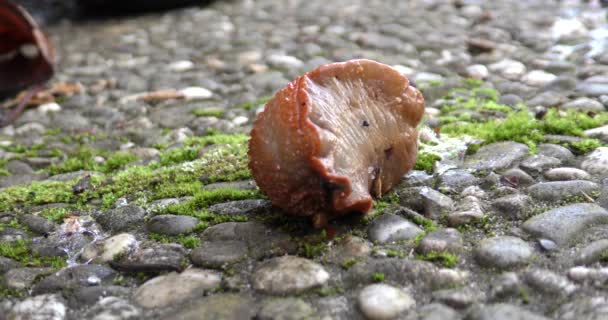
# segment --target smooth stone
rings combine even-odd
[[[534,107],[540,106],[545,107],[550,107],[558,105],[564,102],[565,96],[561,92],[551,91],[545,91],[535,96],[531,99],[527,101],[527,105]]]
[[[538,147],[538,154],[546,156],[553,157],[559,159],[564,163],[568,163],[572,161],[575,157],[573,153],[567,148],[560,145],[554,144],[540,144]]]
[[[523,76],[521,79],[522,82],[528,85],[536,87],[541,87],[548,84],[557,78],[557,76],[553,74],[546,72],[542,70],[532,70]]]
[[[585,156],[584,160],[581,164],[581,169],[582,169],[595,176],[596,175],[602,177],[608,177],[608,147],[600,147]]]
[[[528,173],[518,168],[513,168],[513,169],[506,170],[502,176],[503,180],[504,179],[515,185],[511,187],[528,186],[532,184],[535,183],[535,179],[531,177]]]
[[[596,200],[596,203],[604,208],[608,209],[608,178],[606,178],[605,180],[604,178],[602,185],[602,189],[599,196]]]
[[[574,261],[575,265],[587,265],[592,264],[603,259],[608,252],[608,239],[601,239],[593,242],[589,244],[580,251]]]
[[[518,61],[513,60],[509,59],[505,59],[489,65],[488,67],[490,71],[497,73],[508,79],[518,79],[526,72],[526,68],[524,64]]]
[[[130,297],[132,293],[130,288],[114,285],[102,285],[98,286],[82,287],[73,291],[70,295],[70,307],[92,306],[95,304],[101,299],[107,297],[119,297],[126,298]]]
[[[575,168],[563,167],[559,168],[554,168],[547,171],[543,174],[546,179],[552,181],[559,181],[580,180],[591,180],[591,175],[585,171],[580,169]]]
[[[48,234],[52,232],[57,228],[56,224],[49,220],[45,218],[37,216],[30,214],[26,214],[19,216],[18,220],[22,224],[26,226],[31,230],[39,234]]]
[[[374,220],[368,230],[368,234],[371,241],[381,243],[393,242],[396,241],[413,239],[419,234],[424,232],[423,230],[413,223],[399,216],[392,214],[384,214]]]
[[[461,225],[470,223],[478,221],[485,215],[483,207],[483,202],[479,198],[472,196],[465,196],[458,204],[453,212],[448,215],[448,224],[452,227],[456,227]]]
[[[368,240],[355,236],[349,236],[344,239],[338,242],[335,246],[331,247],[328,253],[323,257],[328,261],[340,265],[348,261],[354,260],[363,259],[367,257],[371,254],[372,250],[372,244]]]
[[[486,79],[489,75],[489,71],[487,67],[483,65],[479,64],[474,64],[476,65],[471,65],[466,68],[466,72],[469,77],[476,79]]]
[[[482,147],[473,155],[466,159],[465,164],[467,168],[479,171],[484,170],[491,171],[495,171],[508,168],[514,163],[524,158],[529,152],[529,148],[524,144],[513,142],[497,142]]]
[[[558,249],[558,245],[553,241],[548,239],[539,239],[538,241],[541,248],[547,251],[553,251],[557,249]]]
[[[27,298],[19,302],[17,302],[9,313],[7,319],[12,320],[60,320],[66,319],[67,309],[64,299],[60,295],[48,294],[43,295],[39,295]]]
[[[319,264],[307,259],[293,256],[281,256],[283,257],[273,258],[262,262],[256,269],[252,278],[252,285],[255,290],[269,294],[290,294],[299,293],[324,284],[329,280],[330,276],[328,272]]]
[[[21,263],[15,260],[1,256],[0,257],[0,275],[12,269],[21,267]]]
[[[400,197],[400,204],[405,207],[424,213],[426,217],[434,219],[450,212],[453,208],[454,204],[451,198],[429,187],[423,186],[425,187],[411,187],[402,189],[397,192]]]
[[[269,200],[253,199],[243,200],[233,201],[211,205],[208,209],[211,213],[219,214],[224,215],[249,215],[264,212],[268,210],[271,206]]]
[[[12,269],[6,272],[3,277],[4,279],[4,283],[7,288],[16,289],[26,289],[32,286],[36,279],[37,279],[41,276],[47,275],[52,273],[56,270],[53,268],[37,268],[27,267],[25,268],[18,268]]]
[[[602,103],[596,100],[585,97],[582,97],[575,100],[566,103],[561,106],[562,109],[567,110],[571,109],[576,110],[582,112],[592,112],[597,113],[606,111],[606,110]]]
[[[523,160],[520,164],[520,167],[525,171],[533,175],[537,175],[548,169],[558,166],[562,163],[558,158],[542,155],[532,155]]]
[[[529,311],[515,305],[504,303],[494,303],[496,304],[481,305],[473,308],[469,311],[466,319],[469,320],[542,320],[548,320],[550,319],[543,316]]]
[[[437,290],[433,292],[431,297],[432,301],[441,303],[456,309],[464,309],[476,303],[482,302],[485,298],[485,294],[478,289],[474,289],[469,287],[462,288],[458,288]]]
[[[243,295],[228,293],[220,293],[199,299],[188,305],[170,313],[165,315],[164,319],[171,320],[196,320],[205,319],[238,320],[253,319],[258,309],[255,304],[252,298]]]
[[[184,266],[184,260],[187,259],[186,255],[186,251],[182,245],[173,243],[165,244],[161,244],[154,242],[144,242],[142,246],[138,246],[135,251],[127,255],[121,256],[116,256],[114,260],[114,267],[120,269],[123,265],[131,272],[151,272],[152,270],[156,272],[171,271],[181,271]]]
[[[511,220],[518,220],[524,218],[529,212],[533,203],[532,199],[529,196],[521,194],[512,194],[514,195],[509,195],[495,199],[492,203],[493,207],[497,209],[501,214],[501,215],[510,219]]]
[[[11,160],[4,165],[4,169],[5,169],[14,175],[33,174],[34,174],[34,171],[31,166],[24,162],[17,160]]]
[[[520,266],[527,264],[534,255],[534,250],[528,243],[519,238],[510,236],[501,236],[497,237],[483,239],[475,249],[474,251],[475,257],[481,266],[486,267],[504,269]]]
[[[411,295],[398,288],[385,284],[372,284],[374,285],[369,285],[362,289],[358,297],[358,304],[360,309],[367,319],[374,320],[381,320],[394,319],[402,312],[411,308],[415,305],[415,301]]]
[[[465,170],[459,169],[452,169],[454,170],[449,170],[440,175],[438,179],[438,189],[444,192],[451,192],[458,193],[462,191],[466,188],[475,185],[479,183],[479,179],[469,172]]]
[[[606,143],[608,143],[608,125],[604,125],[606,126],[599,127],[592,129],[587,130],[583,132],[584,135],[591,138],[595,138],[601,140]]]
[[[196,297],[201,297],[205,291],[212,290],[218,287],[221,281],[221,275],[215,272],[201,269],[186,269],[182,274],[174,272],[153,278],[140,286],[135,292],[132,299],[139,305],[145,308],[163,308],[181,303]]]
[[[533,269],[527,271],[524,275],[524,280],[526,284],[542,292],[552,294],[563,296],[568,296],[574,293],[578,289],[577,286],[565,277],[547,269]]]
[[[601,287],[608,281],[608,268],[604,267],[595,268],[591,268],[582,266],[576,266],[568,270],[568,277],[572,280],[578,282],[591,282],[591,284]]]
[[[103,297],[96,304],[86,311],[84,318],[95,320],[128,320],[132,319],[134,320],[140,318],[141,312],[138,308],[129,303],[129,301],[125,299],[117,297]]]
[[[314,319],[316,312],[310,304],[299,298],[280,298],[276,299],[269,299],[263,303],[255,319],[262,320],[305,320]]]
[[[413,312],[408,312],[408,313],[404,320],[448,320],[446,319],[455,320],[459,320],[463,317],[455,310],[445,305],[440,303],[433,302],[428,304],[423,305],[418,308]]]
[[[29,236],[26,231],[16,228],[9,227],[5,227],[1,229],[0,230],[0,243],[7,243],[22,240],[29,239]]]
[[[149,220],[146,226],[148,231],[151,232],[160,234],[173,236],[176,235],[189,233],[193,231],[199,221],[197,218],[189,216],[181,215],[156,215]]]
[[[566,245],[575,241],[588,226],[593,225],[605,224],[608,223],[608,211],[605,209],[595,204],[583,203],[579,203],[553,209],[535,216],[527,220],[522,226],[525,231],[540,238],[547,238],[555,242],[559,245]]]
[[[593,82],[583,81],[577,85],[576,90],[579,94],[586,96],[594,96],[596,97],[604,95],[608,95],[608,83],[597,83]]]
[[[599,191],[600,187],[598,184],[590,181],[582,180],[572,180],[568,181],[561,181],[543,182],[532,185],[527,189],[530,196],[538,200],[549,202],[563,201],[569,198],[579,196],[583,196],[583,193],[589,195]]]
[[[191,251],[190,257],[193,263],[198,266],[213,268],[223,268],[229,265],[233,264],[246,258],[248,250],[247,244],[242,241],[216,241],[212,242],[206,242]]]
[[[137,244],[137,240],[132,234],[122,233],[103,240],[97,241],[86,246],[81,253],[79,258],[83,261],[94,261],[98,263],[113,261],[116,256],[125,254],[134,249]]]
[[[458,253],[463,250],[463,243],[462,234],[457,229],[449,228],[444,229],[439,229],[431,232],[424,236],[420,242],[416,250],[422,254],[426,254],[432,252],[443,252]]]
[[[145,215],[145,210],[138,206],[133,205],[130,205],[112,209],[100,214],[96,218],[97,222],[105,229],[114,232],[126,231],[129,229],[134,229],[139,228],[143,224]]]
[[[88,264],[90,265],[78,265],[62,269],[57,272],[46,277],[41,280],[34,286],[33,293],[38,294],[50,293],[65,290],[75,290],[81,287],[105,284],[110,282],[114,279],[116,272],[110,268],[104,265]]]
[[[500,274],[492,281],[489,293],[490,300],[499,299],[515,295],[521,290],[521,281],[517,273],[508,271]]]
[[[567,303],[562,304],[555,314],[556,317],[560,320],[578,320],[582,319],[597,320],[608,319],[608,297],[601,295],[590,295],[581,297]]]

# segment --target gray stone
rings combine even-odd
[[[592,112],[596,113],[606,111],[603,105],[599,101],[584,97],[582,97],[575,100],[566,103],[561,106],[561,108],[566,110],[571,109],[583,112]]]
[[[608,211],[594,204],[582,203],[560,207],[550,210],[529,219],[523,224],[523,229],[531,234],[541,238],[547,238],[555,242],[559,245],[568,245],[575,241],[588,226],[592,225],[608,223]]]
[[[112,261],[118,256],[126,254],[137,246],[137,241],[134,235],[126,233],[122,233],[109,238],[91,243],[84,248],[80,254],[79,259],[87,263],[93,261],[99,263]]]
[[[597,83],[585,81],[580,83],[579,83],[576,88],[577,92],[582,95],[589,96],[596,96],[596,97],[604,95],[608,95],[608,83]]]
[[[554,91],[544,91],[527,101],[527,105],[533,107],[541,106],[546,107],[550,107],[559,105],[565,101],[566,97],[562,93]]]
[[[527,172],[533,175],[537,175],[548,169],[558,166],[562,163],[558,158],[542,155],[533,155],[528,157],[521,162],[520,167]]]
[[[548,320],[550,319],[543,316],[529,311],[515,305],[503,303],[494,303],[496,304],[481,305],[473,308],[469,312],[466,319],[469,320]]]
[[[351,305],[346,297],[340,295],[338,296],[332,296],[322,297],[316,300],[315,306],[318,311],[318,316],[322,319],[352,319],[359,314],[358,310]]]
[[[256,314],[257,308],[252,298],[244,295],[234,294],[217,294],[198,300],[191,304],[176,311],[165,315],[164,319],[171,320],[192,320],[209,319],[238,320],[253,319]]]
[[[538,147],[538,154],[559,159],[564,163],[568,163],[572,161],[575,157],[573,153],[568,149],[560,145],[554,144],[540,144]]]
[[[7,319],[12,320],[24,320],[28,319],[35,320],[62,320],[66,318],[67,310],[65,302],[60,295],[55,295],[47,294],[45,295],[39,295],[27,298],[15,304],[11,311],[9,313]]]
[[[119,255],[113,261],[113,267],[131,272],[146,272],[179,271],[183,269],[184,264],[187,260],[185,248],[178,244],[159,244],[154,242],[144,243],[144,244],[131,254],[123,256]]]
[[[315,318],[316,313],[312,306],[303,300],[298,298],[278,298],[268,300],[263,303],[257,315],[256,319],[263,320],[307,320]]]
[[[514,184],[510,187],[528,186],[534,183],[536,181],[529,174],[522,170],[518,168],[513,168],[505,171],[502,177],[508,183]]]
[[[358,304],[361,311],[366,317],[367,319],[374,320],[394,319],[401,313],[411,308],[415,305],[415,301],[410,294],[398,288],[385,284],[373,284],[363,288],[359,294],[358,299]]]
[[[346,262],[352,260],[364,259],[370,255],[372,251],[372,247],[371,243],[367,240],[359,237],[353,236],[349,236],[344,239],[340,241],[334,246],[333,245],[324,257],[326,260],[331,262],[335,264],[341,265]]]
[[[384,214],[374,220],[368,230],[369,237],[371,241],[382,243],[413,239],[415,237],[419,234],[424,232],[423,230],[411,222],[399,216],[392,214]]]
[[[10,270],[4,274],[4,283],[7,288],[14,289],[21,289],[19,290],[30,288],[35,281],[40,277],[53,273],[56,270],[53,268],[37,268],[28,267],[24,268],[15,268]]]
[[[12,269],[17,268],[21,266],[21,263],[12,259],[1,256],[0,257],[0,275]]]
[[[27,227],[31,230],[37,233],[42,234],[46,234],[50,233],[55,230],[56,226],[53,222],[48,220],[45,218],[37,216],[30,214],[26,214],[19,216],[19,222]]]
[[[1,229],[0,230],[0,242],[3,243],[7,243],[22,240],[29,239],[28,233],[23,230],[16,228],[9,227],[5,227]]]
[[[199,221],[197,218],[189,216],[179,215],[156,215],[149,220],[146,226],[148,231],[160,234],[168,235],[172,236],[176,235],[189,233],[193,231]]]
[[[74,290],[81,287],[97,285],[111,282],[114,278],[116,274],[115,271],[106,266],[92,264],[90,265],[79,265],[72,267],[65,268],[40,280],[34,287],[33,294],[50,293],[63,290]]]
[[[70,306],[74,308],[79,308],[83,306],[92,306],[97,303],[101,299],[107,297],[116,297],[129,298],[131,295],[131,290],[132,289],[114,285],[102,285],[98,286],[82,287],[75,290],[73,292],[70,296]]]
[[[489,295],[494,299],[499,299],[515,295],[519,293],[522,288],[522,284],[517,273],[513,272],[503,272],[495,279],[491,285],[490,291]]]
[[[4,168],[14,175],[32,174],[35,172],[34,171],[28,164],[18,160],[11,160],[5,164]]]
[[[463,242],[461,233],[457,229],[449,228],[444,229],[439,229],[431,232],[424,236],[420,242],[416,250],[422,254],[426,254],[432,252],[441,252],[460,253],[463,248]]]
[[[563,181],[543,182],[532,185],[527,189],[530,196],[538,200],[549,202],[555,202],[568,200],[568,198],[575,197],[581,197],[586,195],[588,196],[599,191],[600,187],[598,184],[590,181],[580,180],[572,180],[568,181]]]
[[[482,302],[485,300],[485,296],[483,292],[479,291],[479,289],[474,289],[469,287],[460,288],[448,289],[437,290],[432,293],[432,301],[439,302],[456,309],[464,309],[474,304]]]
[[[596,203],[601,206],[607,209],[608,209],[608,178],[603,180],[602,187],[599,197],[596,199]]]
[[[589,244],[580,251],[574,261],[576,265],[589,265],[601,260],[608,252],[608,239],[602,239],[593,242]]]
[[[100,214],[96,218],[97,222],[105,229],[113,232],[126,231],[130,229],[135,229],[140,227],[144,221],[145,211],[141,207],[133,205],[130,205],[109,210]]]
[[[221,281],[221,276],[215,272],[199,269],[188,269],[180,274],[174,272],[153,278],[147,281],[136,290],[133,296],[133,300],[139,305],[145,308],[164,308],[173,305],[180,304],[191,299],[201,297],[205,291],[212,290],[218,287]]]
[[[511,166],[516,162],[528,155],[529,149],[526,145],[514,142],[497,142],[482,147],[473,155],[468,158],[465,163],[466,167],[477,171],[482,170],[495,171],[505,169]]]
[[[315,287],[321,286],[329,280],[330,275],[322,266],[310,260],[292,256],[283,256],[265,261],[256,268],[252,278],[252,285],[255,290],[265,293],[272,294],[288,294],[299,293]]]
[[[465,196],[458,204],[453,212],[449,214],[448,219],[448,224],[453,227],[478,221],[483,218],[484,214],[483,202],[476,197],[472,196]]]
[[[139,319],[141,316],[141,311],[130,303],[125,299],[117,297],[103,297],[96,304],[85,313],[85,318],[95,320],[122,320]]]
[[[558,274],[550,270],[544,269],[533,269],[527,271],[524,275],[524,281],[530,286],[542,292],[563,296],[568,296],[572,294],[577,290],[577,286],[565,277]]]
[[[553,181],[558,181],[579,180],[590,180],[591,178],[590,174],[585,171],[580,169],[574,168],[560,167],[562,168],[554,168],[549,170],[544,173],[544,177],[548,180]]]
[[[600,147],[585,156],[584,160],[581,164],[581,168],[591,174],[602,177],[608,177],[608,147]]]
[[[482,240],[474,252],[476,258],[480,265],[485,267],[505,269],[524,265],[528,263],[533,256],[534,252],[533,248],[526,242],[519,238],[510,236],[499,236]]]
[[[247,244],[242,241],[231,241],[222,241],[206,242],[191,251],[190,257],[193,263],[198,266],[213,268],[223,268],[240,261],[246,258],[247,254]]]
[[[249,199],[243,200],[233,201],[211,205],[208,209],[211,213],[226,215],[247,215],[264,212],[269,210],[271,206],[269,201],[265,200],[255,199]]]
[[[608,125],[584,131],[584,135],[591,138],[595,138],[601,140],[606,143],[608,143]]]
[[[555,313],[556,317],[561,320],[577,320],[581,319],[596,320],[608,319],[608,298],[601,296],[585,296],[563,304]]]
[[[434,219],[450,212],[453,208],[453,200],[449,197],[429,187],[423,186],[425,187],[411,187],[402,189],[398,191],[400,202],[400,204],[413,210],[424,213],[425,216]]]
[[[240,181],[219,182],[208,184],[203,186],[203,190],[229,189],[250,190],[254,190],[257,186],[254,180],[244,180]]]
[[[532,205],[532,201],[529,196],[520,194],[512,194],[514,195],[509,195],[496,199],[492,203],[493,207],[497,209],[503,216],[508,218],[512,220],[517,220],[521,219],[525,217],[529,214]]]
[[[475,185],[479,183],[479,179],[467,171],[460,169],[453,169],[445,172],[439,176],[439,184],[438,189],[444,192],[458,193],[470,186]]]

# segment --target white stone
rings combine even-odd
[[[402,312],[414,306],[415,302],[411,295],[398,288],[384,284],[375,284],[365,287],[359,294],[358,299],[359,307],[368,320],[383,320],[394,319]]]
[[[255,290],[271,294],[284,294],[297,293],[325,284],[329,279],[329,273],[319,264],[307,259],[293,256],[284,256],[268,260],[261,264],[254,273],[252,283]]]
[[[586,156],[584,161],[581,164],[581,169],[582,169],[593,175],[608,176],[608,147],[600,147],[595,150]]]
[[[590,174],[583,170],[576,168],[561,167],[559,168],[554,168],[549,170],[544,173],[544,177],[548,180],[553,181],[580,180],[587,180],[591,179]]]
[[[137,289],[132,298],[136,303],[145,308],[161,308],[176,305],[182,302],[198,295],[202,296],[203,292],[218,287],[221,281],[221,276],[216,272],[200,269],[191,268],[186,270],[180,274],[174,272],[164,275],[156,277],[146,282]]]
[[[8,319],[13,320],[63,320],[66,316],[66,307],[61,298],[57,295],[46,294],[44,295],[40,295],[28,298],[14,305],[8,316]]]
[[[549,83],[557,78],[555,74],[548,73],[542,70],[532,70],[522,77],[522,82],[529,85],[538,87],[543,86]]]
[[[302,67],[304,64],[301,60],[295,57],[287,55],[275,54],[273,54],[268,57],[268,61],[270,64],[280,68],[291,69],[296,69]]]
[[[566,38],[569,38],[588,35],[588,30],[582,22],[575,18],[570,19],[557,19],[554,23],[551,29],[551,33],[554,39],[559,40]]]
[[[41,134],[45,132],[46,128],[41,124],[37,122],[29,122],[15,129],[15,134],[18,135],[29,135],[33,133],[33,132],[37,132]]]
[[[181,60],[170,63],[168,66],[168,69],[174,72],[184,72],[190,70],[194,68],[194,64],[192,61],[186,60]]]
[[[120,320],[135,319],[139,317],[141,312],[126,300],[117,297],[109,296],[101,299],[92,307],[88,314],[91,320]]]
[[[437,82],[442,81],[444,80],[443,76],[442,76],[438,74],[425,72],[420,72],[413,76],[414,81],[418,84],[421,84],[425,82]]]
[[[184,98],[188,100],[202,100],[211,98],[214,94],[209,90],[205,88],[201,87],[188,87],[181,90],[180,89],[180,93],[184,95]]]
[[[41,104],[37,109],[39,113],[45,114],[58,112],[62,109],[60,105],[54,102],[50,102],[50,103]]]
[[[513,60],[509,59],[504,59],[500,61],[489,65],[490,71],[499,73],[501,75],[509,79],[518,79],[526,72],[526,68],[524,64],[518,61]]]
[[[236,116],[232,121],[235,125],[239,126],[245,124],[249,121],[249,118],[244,116]]]
[[[584,135],[591,138],[596,138],[601,140],[605,142],[608,142],[608,125],[604,126],[584,131]]]
[[[137,245],[137,239],[132,235],[127,233],[123,233],[111,237],[104,240],[93,243],[84,248],[83,252],[81,254],[81,259],[87,261],[94,260],[98,262],[108,262],[113,260],[116,255],[124,254],[135,248]]]
[[[466,69],[467,73],[468,76],[475,79],[484,79],[488,77],[489,76],[489,72],[488,68],[484,65],[479,64],[475,64],[475,65],[468,66]]]

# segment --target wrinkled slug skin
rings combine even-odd
[[[420,92],[409,84],[408,79],[389,66],[369,60],[352,60],[347,62],[325,65],[296,79],[281,90],[269,101],[254,123],[249,146],[250,166],[253,176],[261,190],[266,193],[274,205],[283,209],[288,214],[329,218],[351,212],[367,213],[372,207],[372,195],[379,196],[394,187],[405,173],[413,168],[417,151],[417,136],[416,127],[424,113],[424,100]]]

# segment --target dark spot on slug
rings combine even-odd
[[[393,148],[392,146],[384,150],[385,157],[388,161],[390,159],[393,153]]]
[[[362,125],[364,127],[369,127],[370,124],[369,123],[367,120],[363,120]]]

